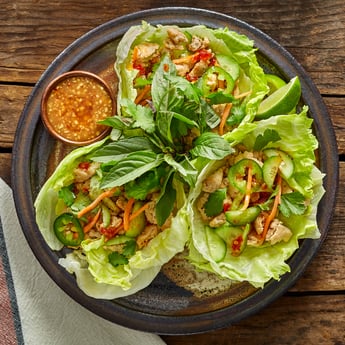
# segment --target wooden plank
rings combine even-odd
[[[282,297],[269,306],[257,314],[242,321],[237,324],[224,329],[215,331],[206,334],[200,334],[185,336],[162,336],[163,340],[169,345],[195,344],[202,345],[207,345],[211,344],[224,345],[273,344],[287,344],[300,345],[311,344],[315,345],[334,344],[345,344],[345,316],[344,312],[345,304],[345,296],[341,294],[333,296],[302,296],[294,297],[286,296]]]
[[[31,87],[18,86],[10,85],[0,85],[0,107],[1,111],[0,116],[0,147],[9,148],[13,146],[14,138],[17,125],[19,118],[27,98],[31,91]]]
[[[339,186],[335,211],[332,223],[327,236],[319,252],[313,260],[301,278],[290,291],[345,291],[345,281],[343,275],[345,271],[345,231],[344,233],[345,216],[344,212],[345,206],[345,162],[340,162],[340,171]]]
[[[115,10],[113,1],[103,1],[101,7],[97,2],[77,1],[65,1],[62,7],[59,2],[52,2],[48,5],[44,2],[35,2],[35,9],[29,1],[22,0],[8,3],[2,6],[2,17],[7,19],[0,22],[0,40],[2,44],[2,51],[0,55],[0,74],[2,80],[14,82],[26,82],[35,83],[52,60],[66,47],[83,34],[101,24],[119,16],[131,13],[133,6],[129,3],[124,3]],[[291,52],[310,74],[322,93],[331,95],[338,94],[344,94],[345,76],[344,72],[345,48],[345,14],[342,0],[335,0],[330,3],[322,0],[289,3],[283,1],[279,6],[279,10],[270,0],[260,1],[260,7],[256,2],[213,4],[212,9],[241,19],[265,32],[276,40]],[[147,9],[153,7],[142,0],[138,0],[135,5],[135,10]],[[176,1],[175,6],[195,6],[194,1]],[[203,8],[211,8],[209,1],[200,0],[197,6]],[[332,50],[332,60],[328,58]]]

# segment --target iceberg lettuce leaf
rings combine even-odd
[[[299,240],[306,238],[316,239],[320,237],[316,218],[317,206],[324,193],[322,183],[323,175],[315,165],[315,157],[314,152],[318,144],[312,133],[311,126],[312,120],[307,117],[306,107],[300,114],[282,115],[258,122],[245,124],[225,136],[233,146],[239,143],[244,144],[248,150],[252,149],[257,136],[264,133],[267,128],[277,131],[281,139],[267,144],[267,147],[276,147],[288,152],[295,162],[295,169],[299,177],[294,179],[295,173],[288,182],[289,182],[311,201],[304,215],[292,215],[286,218],[279,216],[286,226],[292,230],[293,234],[288,243],[280,242],[274,245],[264,245],[260,247],[247,246],[239,256],[233,257],[229,250],[222,262],[215,262],[207,244],[205,226],[197,210],[195,202],[201,191],[202,181],[211,173],[222,165],[221,161],[209,163],[201,172],[196,187],[188,197],[188,213],[190,214],[191,232],[189,259],[196,267],[215,273],[223,277],[237,281],[247,281],[256,287],[261,287],[272,278],[278,280],[284,273],[289,272],[290,268],[286,261],[299,247]]]
[[[142,249],[137,251],[129,260],[128,264],[115,267],[110,264],[108,259],[109,251],[103,237],[96,240],[87,239],[82,242],[80,251],[76,250],[59,260],[59,263],[76,276],[78,285],[87,295],[97,298],[113,299],[131,294],[148,286],[158,273],[162,265],[171,259],[174,255],[183,250],[189,237],[189,230],[186,212],[182,207],[172,220],[171,227],[161,232]],[[75,149],[64,158],[51,176],[42,187],[35,201],[36,219],[39,228],[44,238],[52,250],[61,250],[63,246],[54,235],[53,224],[56,217],[56,206],[58,198],[58,191],[63,187],[72,183],[74,179],[73,170],[87,157],[104,143],[106,139],[90,146]],[[177,199],[181,208],[186,199],[183,195],[184,191],[180,182],[174,181],[178,196]]]

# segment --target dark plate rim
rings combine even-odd
[[[229,326],[257,312],[281,296],[296,282],[319,249],[327,234],[333,215],[338,183],[338,154],[334,130],[326,107],[318,90],[306,72],[290,53],[269,36],[249,24],[230,16],[209,10],[187,7],[161,7],[137,12],[120,17],[103,24],[85,34],[70,45],[56,58],[42,75],[28,99],[18,123],[13,149],[11,174],[14,198],[19,220],[26,238],[34,254],[42,266],[59,287],[65,291],[69,296],[90,311],[110,321],[136,330],[171,335],[200,333]],[[30,158],[36,128],[40,120],[38,108],[43,89],[54,77],[73,68],[81,59],[85,58],[95,50],[121,36],[130,26],[140,24],[142,20],[155,24],[163,24],[190,25],[203,24],[210,27],[221,27],[227,25],[232,29],[246,35],[255,41],[255,45],[264,56],[275,65],[280,72],[288,79],[298,74],[301,80],[303,98],[307,99],[311,115],[314,120],[314,129],[320,143],[320,154],[321,170],[327,174],[324,179],[324,186],[327,191],[320,204],[318,216],[318,220],[322,235],[319,240],[304,240],[300,248],[289,261],[292,273],[285,274],[280,281],[271,281],[262,290],[234,305],[218,310],[190,316],[173,316],[151,314],[126,308],[111,301],[94,299],[83,294],[76,284],[74,277],[56,264],[56,258],[41,236],[34,219],[33,188],[30,183],[30,176],[36,172],[32,170]]]

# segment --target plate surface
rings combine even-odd
[[[271,38],[255,28],[232,17],[205,10],[179,7],[154,9],[135,13],[108,22],[87,33],[64,50],[52,63],[41,77],[29,98],[19,121],[13,151],[12,174],[12,183],[19,220],[28,243],[40,263],[54,281],[73,299],[94,313],[115,323],[134,329],[162,334],[185,334],[205,332],[230,325],[257,312],[276,299],[295,283],[318,250],[327,233],[331,220],[335,202],[338,177],[338,157],[335,136],[327,110],[317,89],[304,70],[287,51]],[[325,173],[324,186],[327,192],[319,205],[318,220],[321,236],[320,240],[303,240],[299,249],[289,260],[291,273],[284,275],[279,282],[271,281],[261,290],[254,290],[246,284],[240,284],[213,295],[197,298],[191,293],[172,282],[165,274],[161,273],[149,287],[131,296],[111,301],[94,299],[87,296],[78,288],[74,277],[57,264],[58,259],[63,256],[63,252],[53,252],[44,241],[36,224],[33,203],[37,194],[63,150],[46,131],[40,119],[40,102],[44,89],[52,79],[64,72],[75,69],[83,69],[102,75],[116,91],[116,80],[113,68],[116,47],[123,34],[132,26],[140,24],[142,20],[154,24],[188,26],[201,24],[214,28],[226,26],[253,39],[258,50],[258,59],[265,71],[275,73],[287,80],[298,74],[301,81],[303,102],[309,105],[309,114],[314,120],[314,130],[320,144],[319,150],[320,170]]]

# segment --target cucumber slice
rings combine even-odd
[[[277,156],[281,158],[281,163],[279,166],[279,170],[281,174],[284,179],[289,179],[292,175],[294,171],[294,164],[292,158],[286,153],[285,152],[278,149],[272,148],[268,148],[270,149],[266,149],[262,152],[267,156],[265,157],[270,157]]]
[[[233,210],[225,212],[225,215],[227,220],[231,225],[238,226],[245,225],[254,221],[258,216],[260,212],[260,207],[256,206],[254,206],[248,208],[244,210]]]
[[[219,56],[217,53],[216,57],[219,64],[222,68],[230,74],[234,81],[237,80],[240,74],[240,68],[238,63],[232,58],[228,56],[219,54]]]
[[[270,157],[266,160],[265,161],[262,168],[263,174],[263,178],[267,186],[270,190],[272,190],[275,180],[277,174],[280,166],[282,162],[282,160],[280,156],[274,156]]]
[[[128,241],[130,241],[134,239],[125,235],[121,235],[114,237],[105,243],[108,245],[107,246],[122,244]]]
[[[210,254],[212,258],[215,262],[219,262],[225,257],[227,250],[227,246],[224,240],[219,236],[217,234],[214,230],[209,227],[206,227],[206,238]]]

